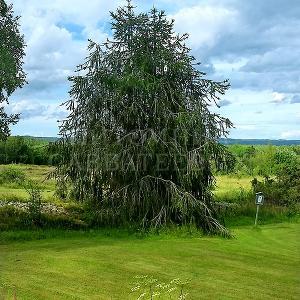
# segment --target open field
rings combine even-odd
[[[11,164],[9,165],[0,165],[0,172],[5,169],[10,168],[14,168],[20,170],[24,173],[27,179],[30,179],[38,183],[42,190],[42,194],[45,201],[53,201],[53,195],[55,188],[55,180],[53,179],[47,180],[47,175],[55,168],[47,166],[32,165],[20,164]],[[18,184],[14,183],[5,183],[0,185],[0,200],[7,200],[11,201],[15,200],[20,201],[24,201],[28,198],[28,194],[24,188]]]
[[[177,278],[192,280],[185,290],[189,292],[189,299],[300,299],[299,256],[299,234],[300,224],[284,224],[262,226],[258,231],[248,227],[234,230],[236,238],[228,240],[215,237],[198,237],[186,238],[167,235],[151,236],[140,239],[134,236],[111,233],[111,237],[103,232],[84,233],[76,232],[64,233],[64,237],[58,237],[22,242],[2,241],[0,245],[0,283],[4,292],[12,294],[14,288],[19,299],[137,299],[138,293],[133,294],[130,289],[136,275],[147,274],[165,282]]]
[[[43,191],[42,192],[45,201],[52,201],[54,191],[55,187],[55,181],[52,179],[46,180],[47,175],[55,168],[47,166],[30,165],[19,164],[17,165],[0,165],[0,171],[5,168],[12,167],[22,170],[25,174],[27,178],[33,180],[37,182],[41,185]],[[233,177],[232,175],[220,175],[216,177],[216,188],[214,192],[218,197],[227,197],[231,195],[233,191],[239,192],[241,189],[248,190],[251,188],[251,183],[252,177],[248,176]],[[27,192],[21,187],[17,185],[13,184],[5,184],[0,186],[0,200],[6,200],[4,199],[12,200],[16,199],[17,200],[25,201],[28,196]]]
[[[252,225],[256,208],[252,199],[253,195],[251,188],[251,183],[252,177],[246,175],[240,176],[231,174],[229,175],[220,175],[216,176],[216,187],[214,191],[216,202],[239,204],[239,206],[234,206],[223,209],[224,221],[226,226],[235,227],[242,225]],[[53,167],[46,166],[26,165],[18,164],[16,165],[0,165],[0,171],[9,168],[14,168],[19,170],[25,175],[26,179],[31,179],[38,183],[41,189],[42,197],[43,202],[68,210],[71,209],[71,214],[79,223],[84,222],[90,222],[91,220],[89,211],[82,220],[83,215],[73,214],[72,212],[83,208],[82,204],[69,199],[63,200],[54,196],[55,186],[55,179],[46,180],[47,174],[53,170]],[[259,221],[260,224],[268,224],[289,221],[292,219],[298,219],[297,214],[291,213],[287,207],[275,207],[267,204],[261,209]],[[5,182],[0,185],[0,205],[8,202],[13,203],[20,203],[28,201],[29,196],[23,186],[15,182]],[[7,216],[5,221],[2,225],[8,221]],[[23,219],[22,224],[26,221]]]
[[[30,179],[40,181],[40,182],[44,181],[46,177],[49,173],[50,172],[54,170],[54,167],[48,166],[35,165],[23,164],[7,164],[5,165],[0,165],[0,171],[8,167],[14,167],[19,169],[23,171]],[[49,184],[52,183],[53,185],[54,181],[55,180],[50,180],[45,182],[48,182]]]
[[[235,177],[231,175],[220,175],[216,176],[216,187],[215,192],[214,190],[215,195],[220,197],[228,195],[234,191],[238,192],[242,189],[246,190],[246,191],[251,189],[251,181],[254,177],[247,176],[243,176]]]

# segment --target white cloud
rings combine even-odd
[[[109,20],[109,11],[113,10],[125,1],[117,0],[108,1],[104,0],[89,0],[88,2],[80,0],[47,0],[43,1],[37,0],[26,0],[26,5],[23,0],[13,0],[12,2],[16,11],[22,15],[22,23],[26,23],[24,19],[31,20],[37,18],[44,24],[52,24],[60,20],[77,24],[86,27],[92,27],[96,28],[99,20]],[[27,23],[26,27],[30,27],[34,26],[33,24]]]
[[[66,109],[61,106],[58,106],[54,104],[46,104],[46,105],[37,101],[32,101],[23,100],[16,102],[12,102],[8,107],[8,112],[14,114],[20,114],[20,119],[22,120],[38,118],[58,120],[64,118],[67,114],[67,113]]]
[[[223,60],[213,59],[213,64],[216,71],[224,74],[227,74],[231,72],[237,71],[247,63],[248,59],[244,58],[238,58],[238,59],[231,61]]]
[[[281,133],[281,137],[285,139],[300,139],[300,130],[288,130],[290,131],[285,131]]]
[[[257,127],[256,125],[252,124],[241,124],[239,125],[240,124],[236,125],[236,128],[239,129],[252,131],[256,129]]]
[[[240,89],[235,89],[231,88],[228,92],[225,99],[229,100],[231,104],[227,106],[223,106],[219,109],[213,109],[213,111],[217,112],[229,118],[235,124],[235,129],[231,129],[230,137],[235,138],[281,138],[281,133],[284,131],[290,131],[298,127],[299,121],[300,119],[295,110],[291,110],[291,105],[287,101],[282,103],[280,106],[270,104],[270,102],[273,98],[272,91],[268,90],[260,91]]]
[[[63,84],[67,85],[67,78],[75,69],[78,64],[82,62],[87,53],[86,50],[88,44],[87,39],[90,38],[98,42],[102,42],[107,38],[107,34],[100,28],[99,23],[108,21],[110,17],[109,11],[114,9],[122,2],[119,0],[108,1],[100,0],[90,0],[87,5],[86,1],[76,0],[55,0],[49,1],[27,0],[25,5],[24,0],[15,0],[13,2],[15,13],[21,16],[20,22],[21,26],[21,31],[24,33],[27,46],[25,50],[26,54],[24,68],[28,75],[27,78],[29,85],[27,90],[32,89],[32,91],[46,89],[44,88],[53,89],[58,84]],[[71,24],[70,28],[76,23],[80,29],[81,39],[75,38],[66,24]]]
[[[189,33],[190,37],[188,43],[193,47],[204,47],[209,48],[215,45],[221,33],[222,32],[227,31],[227,32],[232,30],[237,22],[238,18],[238,12],[221,6],[203,4],[199,4],[199,5],[191,7],[187,7],[183,8],[173,15],[169,17],[175,20],[175,28],[178,32],[185,33]]]
[[[271,102],[276,103],[281,103],[285,101],[286,97],[286,95],[282,93],[274,92],[273,91],[272,96],[273,98]]]

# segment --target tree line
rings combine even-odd
[[[0,140],[0,164],[24,164],[47,165],[52,165],[56,164],[57,160],[57,154],[51,150],[51,144],[45,140],[41,140],[19,136],[11,136],[4,140]]]

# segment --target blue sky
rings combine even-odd
[[[229,79],[232,87],[220,102],[221,108],[213,107],[211,109],[230,118],[235,126],[229,136],[233,138],[249,138],[300,139],[300,4],[298,0],[194,0],[159,0],[153,1],[137,0],[133,2],[138,11],[149,10],[154,4],[158,9],[165,10],[168,17],[175,19],[175,30],[180,33],[190,33],[189,44],[195,57],[203,63],[199,68],[207,73],[207,77],[218,80]],[[58,135],[58,121],[66,116],[66,111],[60,104],[68,99],[69,84],[67,78],[84,59],[87,54],[87,38],[102,43],[110,34],[110,11],[123,4],[124,1],[84,0],[9,0],[13,3],[16,14],[21,15],[20,24],[27,44],[24,68],[27,74],[28,85],[13,94],[7,110],[14,113],[22,113],[20,122],[12,128],[12,133],[16,135],[53,136]]]

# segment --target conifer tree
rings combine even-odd
[[[14,17],[12,5],[7,5],[4,0],[0,0],[0,139],[5,139],[10,133],[9,124],[15,124],[18,120],[18,115],[7,115],[4,109],[4,104],[8,102],[9,97],[18,87],[22,87],[25,82],[25,74],[22,68],[23,62],[22,60],[25,54],[24,50],[25,46],[23,36],[20,34],[18,21],[19,17]]]
[[[71,83],[70,98],[66,103],[71,114],[61,124],[59,146],[62,160],[56,171],[60,186],[66,186],[66,181],[72,184],[75,197],[80,200],[92,200],[109,218],[108,222],[138,223],[142,226],[159,226],[170,223],[182,224],[193,223],[209,232],[227,232],[216,219],[212,206],[212,189],[214,185],[213,167],[226,167],[228,154],[225,147],[217,142],[220,137],[226,135],[232,124],[229,120],[208,110],[229,87],[228,81],[216,82],[205,78],[205,74],[196,68],[197,64],[185,42],[189,35],[178,35],[173,32],[174,21],[168,20],[164,12],[153,9],[148,13],[136,14],[130,0],[127,5],[111,13],[113,38],[100,45],[90,40],[89,55],[84,63],[78,66],[77,74],[70,78]]]

